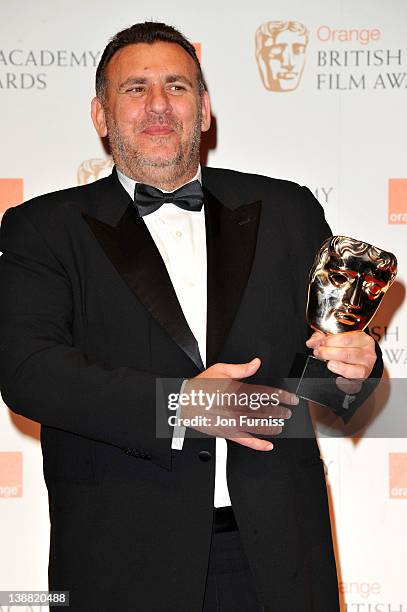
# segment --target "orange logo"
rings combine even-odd
[[[388,180],[388,224],[407,224],[407,178],[401,178],[399,179],[393,178]]]
[[[0,178],[0,214],[3,214],[7,208],[20,204],[23,200],[23,178]]]
[[[389,453],[389,497],[395,499],[407,498],[407,453]]]
[[[267,90],[278,92],[294,91],[300,83],[305,63],[305,56],[309,38],[308,29],[301,23],[293,21],[270,21],[262,24],[257,30],[255,35],[256,49],[256,59],[263,84]]]
[[[0,498],[13,498],[22,496],[22,452],[0,452]]]

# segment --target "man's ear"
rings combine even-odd
[[[202,95],[202,113],[201,132],[205,132],[209,130],[211,123],[211,111],[209,95],[207,91],[204,91]]]
[[[91,104],[91,115],[94,126],[99,136],[103,138],[107,136],[107,127],[105,113],[103,106],[101,102],[98,97],[93,97]]]

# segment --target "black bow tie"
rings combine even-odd
[[[135,187],[134,200],[138,212],[141,217],[157,211],[164,203],[172,203],[185,210],[196,211],[200,211],[203,204],[203,193],[201,185],[199,181],[195,180],[170,193],[163,193],[160,189],[141,183],[136,183]]]

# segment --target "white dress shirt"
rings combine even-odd
[[[166,203],[157,210],[143,217],[145,223],[163,260],[188,325],[197,341],[203,364],[206,368],[207,289],[207,263],[205,217],[204,206],[199,212],[184,210],[171,203]],[[215,491],[214,496],[214,507],[231,505],[227,484],[226,475],[227,443],[225,439],[216,437]],[[172,449],[182,451],[185,431],[183,427],[174,429]],[[120,181],[133,200],[136,182],[117,170]],[[192,180],[201,180],[201,170],[199,166],[197,173]]]

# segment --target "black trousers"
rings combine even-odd
[[[263,612],[264,608],[258,601],[249,565],[243,549],[238,528],[231,507],[227,509],[215,509],[211,548],[204,601],[203,612]]]

